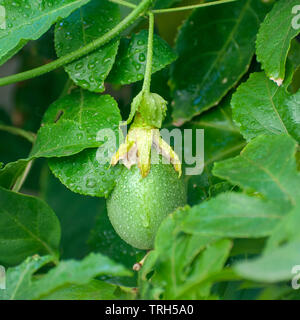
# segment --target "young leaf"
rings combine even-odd
[[[237,264],[234,269],[241,276],[247,279],[255,281],[260,281],[266,283],[282,281],[289,280],[294,276],[292,272],[294,266],[299,265],[300,255],[299,248],[300,244],[299,240],[294,242],[291,242],[268,253],[263,255],[259,258]]]
[[[29,257],[23,262],[19,265],[15,267],[8,269],[6,273],[6,278],[7,290],[0,290],[0,300],[13,300],[18,299],[19,296],[26,291],[31,284],[33,274],[39,270],[42,267],[48,263],[53,261],[53,257],[48,255],[48,256],[39,257],[38,255],[34,255],[36,256]],[[29,299],[29,297],[24,297],[24,299]]]
[[[269,236],[282,220],[282,213],[279,207],[263,200],[238,193],[225,193],[191,208],[180,209],[165,219],[158,231],[155,242],[155,250],[147,257],[140,276],[140,282],[142,298],[183,299],[197,299],[209,296],[211,285],[210,275],[220,271],[224,264],[231,248],[231,243],[223,238],[259,238]],[[154,271],[153,276],[149,279],[149,274]]]
[[[208,237],[209,236],[216,238],[256,238],[268,236],[274,231],[275,227],[282,219],[282,215],[281,210],[270,202],[267,202],[260,199],[242,194],[233,193],[223,193],[214,198],[199,205],[193,207],[188,211],[188,215],[180,222],[180,229],[187,233],[191,233]]]
[[[267,78],[263,72],[251,74],[250,78],[238,88],[232,99],[231,103],[233,112],[233,117],[236,123],[240,126],[240,130],[244,137],[249,140],[261,134],[276,134],[285,133],[289,134],[300,142],[300,91],[294,95],[290,95],[285,88],[279,87],[273,82]]]
[[[89,43],[104,34],[115,26],[119,22],[120,18],[119,7],[115,4],[105,1],[91,1],[90,3],[76,11],[63,21],[57,24],[55,32],[55,45],[58,57],[63,56]],[[75,83],[85,89],[96,92],[101,92],[105,90],[104,85],[104,81],[112,67],[114,63],[118,48],[119,40],[115,39],[99,49],[76,61],[65,66],[66,71]]]
[[[266,17],[259,30],[258,37],[257,35],[256,52],[258,61],[262,63],[262,66],[266,72],[267,76],[274,81],[280,86],[285,78],[285,65],[291,41],[300,31],[298,24],[295,28],[295,22],[293,22],[294,18],[298,18],[295,15],[297,11],[293,13],[293,8],[300,4],[298,0],[279,0],[274,6],[270,13]]]
[[[271,5],[258,0],[241,0],[232,3],[198,9],[194,11],[181,28],[177,39],[176,48],[180,58],[174,63],[171,69],[171,85],[175,104],[173,113],[173,117],[176,124],[181,124],[204,111],[217,104],[238,81],[243,74],[247,71],[255,49],[255,38],[260,24]]]
[[[295,156],[297,144],[292,138],[286,135],[266,136],[263,135],[253,139],[237,157],[220,162],[215,164],[213,172],[216,175],[234,183],[249,191],[256,191],[260,193],[267,199],[272,201],[284,210],[290,209],[292,205],[295,205],[300,194],[300,176],[297,170]]]
[[[113,129],[118,137],[118,125],[121,118],[119,110],[116,102],[110,95],[99,95],[80,89],[58,100],[52,104],[46,112],[43,119],[42,125],[38,132],[35,144],[31,153],[31,158],[44,157],[61,157],[75,154],[85,149],[100,146],[103,142],[97,140],[97,133],[102,129]]]
[[[88,0],[52,0],[39,2],[35,0],[28,0],[25,5],[21,0],[14,1],[8,0],[2,0],[0,4],[5,7],[6,15],[6,29],[0,29],[0,65],[6,61],[16,53],[30,40],[36,40],[48,30],[58,19],[67,17],[70,14],[76,9],[90,1]]]
[[[117,84],[129,84],[143,79],[146,66],[148,35],[148,31],[142,29],[138,34],[134,34],[131,38],[122,38],[121,41],[119,51],[114,65],[108,77],[107,81]],[[165,41],[158,36],[154,34],[153,45],[153,55],[152,74],[158,71],[174,61],[177,57],[175,53]]]
[[[41,268],[46,263],[50,262],[54,259],[48,256],[44,257],[35,256],[31,258],[27,258],[22,264],[16,267],[7,269],[7,285],[8,289],[4,296],[0,294],[0,298],[5,299],[25,300],[36,299],[40,299],[60,289],[70,285],[84,285],[90,283],[91,280],[97,276],[130,276],[131,272],[121,265],[119,265],[110,259],[100,254],[94,254],[92,253],[80,261],[74,260],[70,260],[62,261],[55,267],[51,269],[48,273],[41,275],[36,279],[33,278],[33,274]]]
[[[91,253],[82,260],[78,261],[72,260],[61,261],[57,266],[49,271],[46,275],[35,281],[29,289],[29,296],[33,299],[41,298],[46,295],[63,286],[69,284],[75,284],[80,285],[89,283],[94,278],[97,276],[131,276],[133,273],[121,265],[116,263],[108,257],[98,254]]]
[[[81,153],[69,157],[55,158],[49,159],[49,166],[54,175],[67,187],[74,192],[85,195],[103,197],[103,196],[107,197],[115,185],[116,178],[117,178],[123,168],[122,166],[110,167],[109,163],[105,164],[99,163],[97,159],[97,149],[90,149],[82,151]]]
[[[68,284],[50,293],[42,298],[41,300],[114,300],[118,297],[114,294],[118,286],[101,281],[97,280],[93,280],[88,283],[81,285],[73,285],[75,284],[70,285]]]
[[[19,263],[24,260],[27,256],[34,254],[49,254],[57,256],[61,233],[59,221],[54,213],[48,205],[38,198],[23,195],[0,188],[0,264],[9,265],[14,265]]]
[[[227,240],[222,240],[215,242],[213,237],[204,237],[196,235],[183,234],[178,226],[177,218],[179,221],[187,214],[183,211],[179,210],[165,220],[160,227],[155,242],[155,250],[149,254],[141,271],[140,278],[140,287],[142,299],[200,299],[209,295],[211,284],[209,283],[203,284],[209,275],[221,270],[228,256],[231,246],[231,242]],[[149,275],[155,269],[153,276],[149,279]],[[206,250],[207,244],[210,244]]]

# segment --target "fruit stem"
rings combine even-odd
[[[154,23],[154,16],[152,12],[148,12],[149,18],[149,28],[148,39],[147,58],[146,67],[143,85],[143,88],[142,88],[144,92],[150,93],[151,78],[152,70],[153,49],[153,43]]]
[[[150,254],[151,250],[149,250],[145,255],[142,260],[134,264],[132,268],[135,271],[140,271],[140,270],[142,267],[145,261],[149,254]]]
[[[74,51],[54,61],[47,64],[30,70],[6,77],[0,79],[0,86],[4,86],[10,84],[26,80],[36,77],[54,70],[66,64],[68,64],[94,51],[108,42],[117,36],[136,20],[142,15],[147,12],[148,8],[152,4],[152,0],[143,0],[138,6],[116,26],[105,34],[97,39],[91,42],[85,46]]]

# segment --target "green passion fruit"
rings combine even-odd
[[[115,187],[107,201],[108,216],[115,230],[124,241],[137,248],[142,249],[152,249],[154,244],[154,239],[157,231],[163,219],[177,208],[186,204],[186,188],[182,178],[178,178],[178,174],[171,165],[159,163],[160,164],[152,164],[149,174],[143,178],[140,173],[139,168],[135,165],[128,169],[124,168],[119,178]]]

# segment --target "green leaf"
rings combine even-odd
[[[116,102],[110,95],[99,95],[80,89],[58,100],[52,104],[46,112],[43,119],[42,125],[38,132],[36,141],[31,154],[31,158],[44,157],[61,157],[75,154],[85,149],[100,146],[103,142],[97,140],[97,133],[102,129],[113,129],[118,137],[118,126],[121,119],[120,113]]]
[[[76,284],[80,285],[90,283],[88,282],[97,276],[131,276],[131,272],[123,266],[116,263],[112,260],[100,254],[91,253],[82,260],[78,261],[74,260],[61,261],[56,268],[51,269],[45,276],[34,282],[29,291],[29,295],[31,295],[33,299],[41,298],[45,295],[67,284]]]
[[[260,23],[270,8],[270,4],[264,3],[260,0],[242,0],[231,3],[196,9],[181,28],[176,43],[176,47],[179,58],[173,65],[171,69],[171,85],[175,102],[173,116],[176,124],[181,124],[186,121],[217,104],[238,81],[248,69],[255,49],[255,39]]]
[[[284,87],[279,87],[273,82],[267,78],[263,72],[251,74],[250,78],[238,88],[232,99],[231,103],[233,112],[233,117],[236,123],[240,126],[240,130],[244,137],[249,140],[261,134],[276,134],[285,133],[289,134],[300,142],[300,111],[299,107],[300,101],[300,91],[294,95],[290,95]]]
[[[85,195],[103,197],[103,196],[107,197],[115,185],[116,178],[118,177],[123,167],[123,166],[110,167],[109,163],[105,164],[99,163],[97,159],[97,149],[87,149],[78,154],[69,157],[55,158],[49,159],[49,166],[54,175],[67,187],[74,192]]]
[[[130,269],[132,269],[133,265],[138,262],[143,258],[147,251],[137,249],[124,242],[120,237],[115,231],[108,217],[106,207],[104,199],[101,204],[102,206],[101,210],[99,210],[94,228],[91,230],[88,242],[89,247],[92,252],[99,252],[107,256],[117,262],[120,263]],[[124,286],[135,287],[137,280],[136,273],[134,277],[130,277],[114,279],[114,283]]]
[[[295,141],[290,137],[286,135],[263,136],[263,135],[252,140],[244,149],[239,156],[215,164],[213,172],[214,174],[242,187],[248,191],[256,191],[260,193],[267,199],[272,201],[285,211],[291,209],[291,205],[295,205],[300,194],[300,176],[297,170],[295,156],[297,145]]]
[[[295,241],[300,239],[299,231],[300,215],[300,201],[296,205],[286,217],[278,225],[271,236],[268,240],[265,249],[265,253],[272,252],[276,248],[285,243]]]
[[[0,264],[9,265],[14,265],[19,263],[24,260],[27,256],[34,254],[50,254],[57,257],[57,253],[61,234],[59,221],[54,213],[48,205],[38,198],[23,195],[0,188]]]
[[[232,184],[226,181],[221,181],[223,182],[219,182],[209,187],[209,198],[211,198],[215,197],[219,194],[226,192],[232,191],[235,187],[236,186],[232,186]]]
[[[93,1],[76,11],[63,21],[57,24],[55,32],[55,44],[57,55],[61,57],[87,44],[101,36],[114,27],[120,21],[120,14],[118,5],[105,1]],[[65,68],[70,77],[77,85],[94,92],[101,92],[105,90],[104,85],[104,81],[112,67],[114,63],[118,48],[119,40],[115,39],[99,49],[78,60],[67,65]]]
[[[191,235],[183,234],[177,227],[177,219],[181,220],[183,214],[186,217],[185,212],[178,211],[173,215],[169,216],[162,224],[159,229],[156,239],[155,246],[155,250],[150,252],[140,273],[140,287],[142,299],[200,299],[209,295],[211,284],[204,281],[211,275],[221,270],[229,254],[231,247],[231,242],[227,240],[221,240],[213,243],[213,238],[208,238],[195,235]],[[208,243],[211,244],[204,250]],[[152,277],[149,275],[155,271]]]
[[[123,85],[132,83],[143,79],[146,67],[148,35],[148,31],[142,29],[138,34],[134,34],[131,38],[125,38],[121,39],[120,46],[115,65],[113,67],[107,79],[110,82]],[[154,35],[153,44],[153,55],[152,74],[158,71],[174,61],[177,56],[167,43],[157,35]]]
[[[30,40],[36,40],[43,34],[58,20],[66,17],[74,11],[74,10],[90,1],[88,0],[54,0],[38,2],[35,0],[28,0],[25,5],[19,0],[14,1],[8,0],[2,0],[0,3],[6,9],[6,29],[0,29],[0,64],[2,64],[17,52]]]
[[[237,264],[234,269],[241,276],[247,279],[255,281],[260,281],[265,283],[283,281],[291,279],[294,275],[292,272],[293,267],[299,265],[300,255],[299,249],[300,243],[299,241],[295,241],[273,250],[267,254],[264,254],[259,258]]]
[[[296,38],[291,41],[291,45],[290,49],[288,53],[286,65],[286,73],[284,82],[284,86],[287,87],[288,85],[288,90],[293,93],[294,93],[298,92],[299,86],[297,86],[297,71],[299,71],[300,61],[300,44],[297,38]]]
[[[98,214],[97,219],[95,226],[91,231],[90,236],[88,242],[89,246],[93,252],[99,252],[124,265],[129,268],[132,268],[133,265],[141,259],[146,252],[132,247],[121,239],[112,226],[108,217],[106,207],[104,203],[101,212]]]
[[[80,285],[67,285],[52,292],[42,298],[42,300],[112,300],[116,299],[115,293],[117,286],[112,284],[107,283],[103,281],[95,280],[91,280],[88,284]]]
[[[298,17],[292,11],[293,7],[299,5],[299,0],[279,0],[274,6],[270,13],[266,17],[259,30],[258,37],[257,35],[256,52],[258,61],[261,62],[263,68],[269,78],[277,82],[280,86],[285,78],[285,73],[286,69],[285,66],[288,53],[292,39],[300,32],[300,29],[293,27],[293,20]]]
[[[40,257],[36,255],[32,257],[29,257],[23,262],[19,265],[12,268],[8,268],[6,275],[6,290],[0,290],[0,300],[11,300],[18,299],[18,297],[26,292],[31,284],[33,274],[39,270],[42,267],[50,262],[53,262],[53,256],[46,256]],[[29,299],[29,297],[24,296],[24,299]]]
[[[257,198],[238,193],[225,193],[191,208],[180,209],[165,219],[158,231],[155,242],[155,249],[146,259],[140,278],[140,282],[142,298],[149,299],[200,299],[209,296],[212,283],[211,276],[221,271],[231,248],[231,242],[222,238],[259,238],[269,236],[282,220],[282,212],[276,205]],[[148,279],[153,271],[153,276]]]
[[[223,193],[214,198],[199,205],[193,207],[189,210],[186,218],[180,224],[180,228],[185,232],[200,235],[207,237],[222,238],[258,238],[270,235],[277,225],[282,219],[282,215],[281,211],[277,206],[257,198],[238,193]]]
[[[62,261],[55,267],[45,274],[41,274],[37,277],[33,279],[33,274],[41,268],[41,267],[54,259],[51,257],[36,257],[28,258],[20,265],[16,267],[7,269],[7,289],[4,296],[0,294],[0,298],[5,299],[27,300],[34,299],[40,299],[49,295],[49,294],[66,287],[70,285],[84,285],[89,284],[91,280],[97,276],[130,276],[131,272],[124,267],[116,263],[110,259],[100,254],[94,254],[92,253],[80,261],[74,260],[70,260]]]
[[[21,159],[15,162],[8,163],[4,168],[0,169],[0,186],[1,186],[7,189],[11,189],[14,185],[18,179],[19,177],[24,171],[29,161],[25,159]]]
[[[216,108],[197,117],[185,125],[183,129],[190,129],[194,130],[199,129],[204,129],[204,158],[205,162],[204,167],[204,171],[201,175],[189,176],[188,179],[188,203],[192,205],[199,203],[209,197],[209,189],[216,183],[221,181],[212,175],[211,170],[214,162],[218,161],[237,155],[241,149],[245,146],[245,142],[232,120],[230,104],[230,97],[228,97]],[[196,139],[193,139],[195,143],[194,149],[196,146]]]
[[[97,216],[104,211],[105,200],[103,199],[82,196],[70,191],[57,179],[51,174],[50,170],[47,170],[47,174],[43,172],[43,180],[41,192],[45,201],[52,207],[60,221],[62,231],[60,249],[61,247],[61,259],[81,259],[90,252],[95,250],[90,250],[90,249],[87,243],[91,229],[95,226]]]

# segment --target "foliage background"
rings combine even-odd
[[[111,191],[121,167],[112,171],[95,163],[95,153],[100,144],[92,138],[100,127],[108,126],[116,129],[119,119],[128,117],[131,99],[140,91],[145,67],[147,43],[146,19],[140,18],[118,38],[79,60],[39,77],[2,88],[0,102],[0,160],[3,164],[0,175],[0,263],[7,268],[7,290],[0,292],[0,299],[299,299],[299,292],[291,288],[292,266],[300,264],[298,227],[300,222],[299,194],[300,190],[299,163],[300,120],[299,69],[300,45],[296,38],[299,31],[291,27],[292,7],[298,3],[292,0],[267,1],[255,0],[239,0],[233,3],[156,16],[152,92],[157,92],[169,102],[165,127],[205,129],[205,167],[202,175],[186,177],[189,205],[166,218],[157,235],[155,249],[149,254],[141,271],[134,273],[130,268],[146,254],[124,243],[114,231],[107,217],[104,197]],[[0,75],[28,70],[53,60],[86,44],[87,39],[95,39],[116,25],[130,10],[103,0],[73,1],[74,8],[70,11],[60,7],[67,2],[52,0],[50,5],[61,9],[60,16],[51,18],[51,24],[28,38],[28,29],[9,37],[0,29]],[[9,5],[9,11],[15,19],[26,19],[27,10],[35,10],[33,1],[27,0],[29,8],[17,1]],[[34,146],[23,136],[10,134],[7,125],[38,134]],[[163,0],[156,3],[156,9],[200,2]],[[12,191],[18,183],[18,178],[33,160],[33,165],[19,193]],[[21,37],[37,41],[20,42]],[[1,0],[0,4],[8,6],[9,1]],[[269,78],[283,83],[280,87]],[[18,52],[12,59],[7,58]]]

